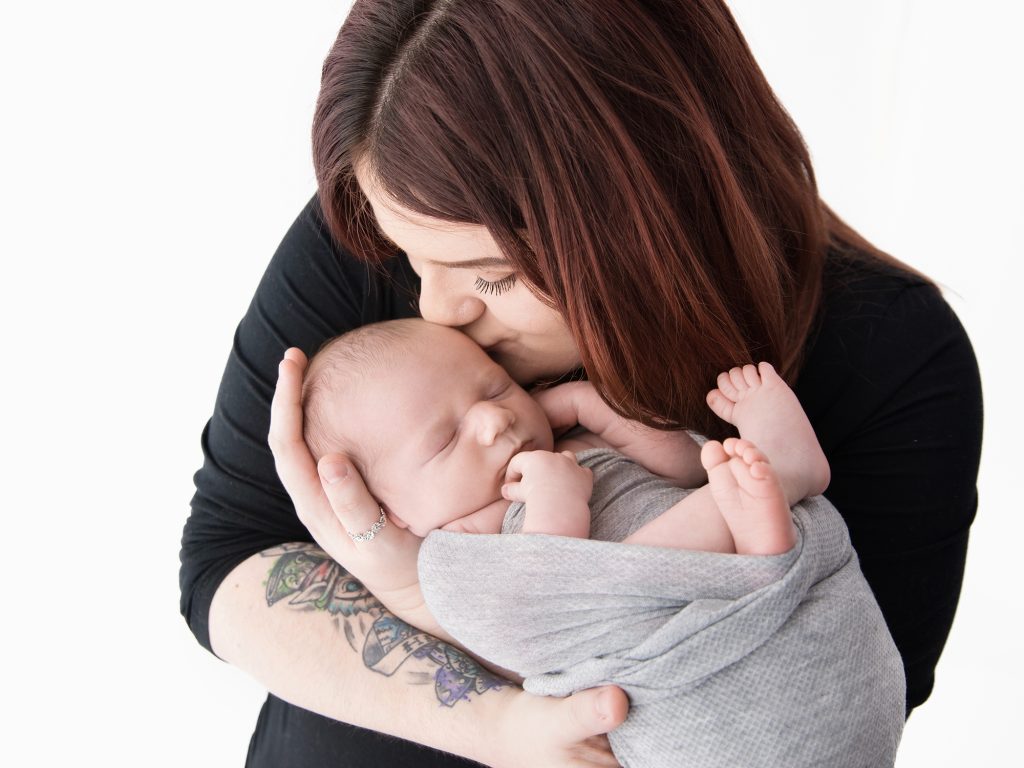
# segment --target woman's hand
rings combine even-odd
[[[370,542],[354,542],[347,534],[368,531],[379,519],[381,511],[349,459],[341,454],[326,455],[316,464],[302,436],[301,381],[308,360],[300,350],[291,347],[280,364],[278,380],[271,408],[271,422],[268,440],[281,481],[292,499],[299,517],[319,546],[354,576],[398,617],[444,639],[449,639],[426,610],[419,587],[416,563],[421,539],[402,528],[388,524]],[[518,691],[508,704],[500,709],[492,745],[496,754],[488,754],[485,762],[497,768],[518,768],[525,765],[541,768],[614,768],[618,766],[605,735],[624,721],[629,705],[623,690],[613,686],[581,691],[567,698],[541,697]]]
[[[637,462],[652,473],[671,479],[682,487],[696,487],[707,483],[706,473],[700,462],[700,446],[684,431],[664,431],[651,428],[625,418],[614,412],[601,398],[590,382],[572,382],[533,393],[534,398],[544,411],[556,435],[578,424],[597,436],[609,446]]]
[[[359,580],[390,610],[404,620],[443,638],[448,639],[427,611],[420,591],[417,572],[417,556],[422,540],[405,529],[387,523],[369,542],[355,542],[347,534],[369,531],[380,518],[382,510],[369,493],[351,461],[342,454],[326,455],[316,464],[303,438],[301,398],[301,383],[307,360],[299,349],[289,348],[279,366],[279,376],[271,407],[271,420],[268,440],[279,476],[295,507],[299,518],[321,548]]]
[[[616,768],[620,765],[611,751],[606,734],[624,721],[628,710],[628,699],[622,690],[612,685],[578,692],[567,698],[537,696],[524,692],[518,695],[503,709],[498,738],[494,740],[502,753],[497,760],[491,759],[486,762],[495,768],[520,768],[525,765],[534,768]]]

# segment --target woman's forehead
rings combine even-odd
[[[436,263],[447,264],[485,256],[500,257],[499,248],[487,229],[483,225],[432,218],[404,206],[389,195],[372,175],[365,171],[365,166],[356,164],[356,178],[373,211],[378,228],[386,239],[413,258],[424,258]]]

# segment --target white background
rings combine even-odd
[[[111,2],[39,2],[0,12],[0,206],[3,429],[2,451],[7,609],[3,618],[3,764],[241,765],[262,694],[255,682],[198,648],[177,612],[177,552],[200,455],[199,434],[210,412],[233,330],[276,244],[314,189],[308,134],[322,60],[349,6],[347,2],[182,1],[163,5]],[[1020,672],[1019,591],[1020,492],[1010,492],[1020,473],[1017,361],[1020,353],[1022,161],[1022,13],[1017,2],[735,0],[731,3],[765,72],[806,135],[824,197],[871,240],[940,281],[971,335],[981,363],[988,416],[980,483],[981,507],[973,533],[961,604],[930,701],[912,715],[897,764],[902,768],[1004,764],[1018,749]]]

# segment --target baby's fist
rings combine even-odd
[[[505,483],[502,488],[502,496],[511,501],[527,502],[531,499],[537,501],[539,497],[558,499],[578,499],[584,502],[589,501],[593,486],[593,477],[590,469],[578,465],[575,454],[571,451],[554,452],[538,450],[522,452],[514,456],[508,467]]]

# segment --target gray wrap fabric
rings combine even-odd
[[[424,540],[419,559],[421,586],[429,607],[445,629],[473,652],[524,677],[524,688],[532,693],[559,696],[611,682],[622,687],[631,699],[628,720],[608,736],[617,759],[627,768],[758,766],[892,766],[904,723],[905,681],[901,659],[861,570],[842,518],[824,497],[809,498],[792,508],[799,539],[793,550],[778,556],[744,556],[622,544],[620,540],[687,494],[619,454],[602,449],[578,453],[579,462],[594,470],[591,540],[532,534],[479,535],[434,531]],[[523,507],[516,504],[507,512],[504,531],[521,528]]]

